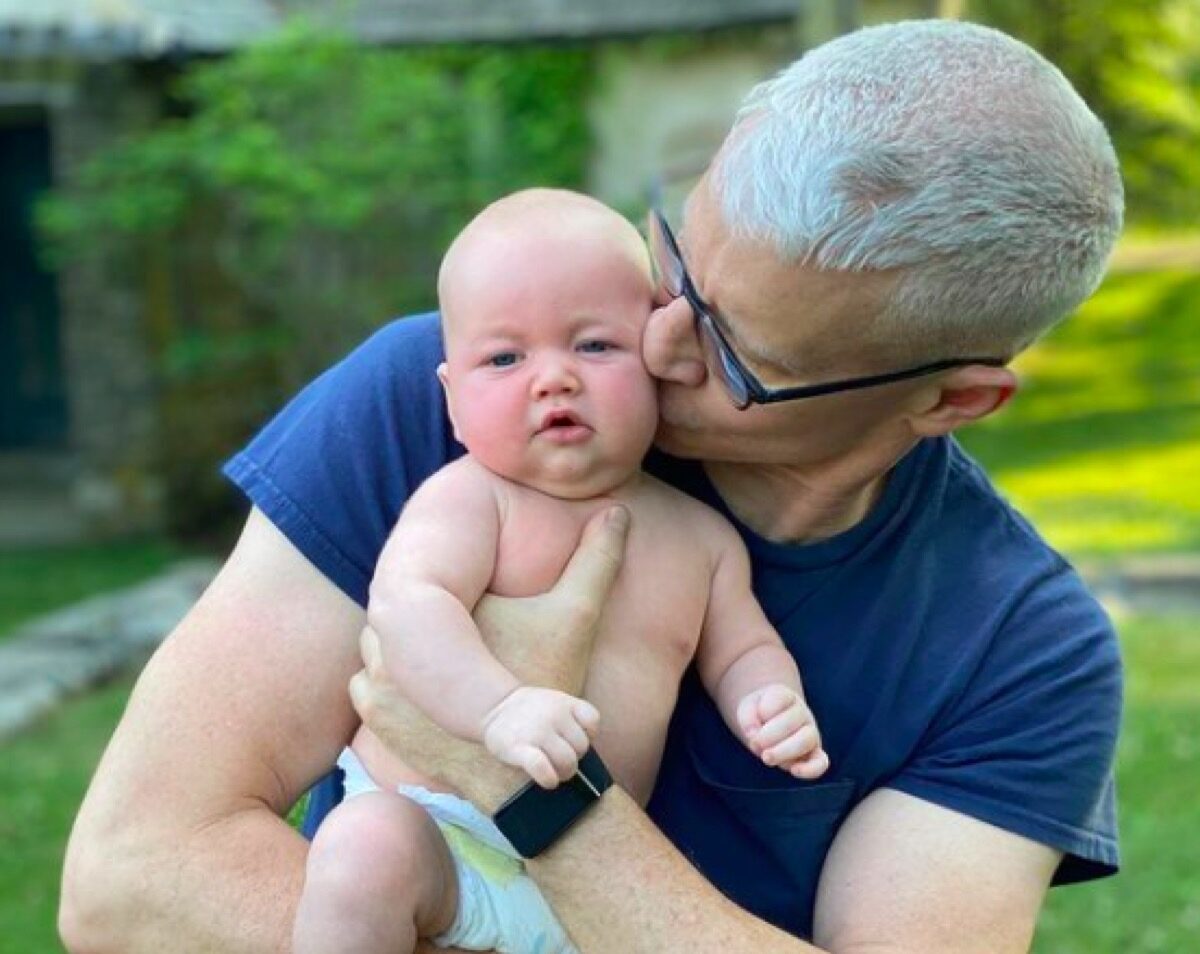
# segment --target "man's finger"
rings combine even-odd
[[[617,505],[594,516],[585,527],[580,544],[568,563],[554,589],[556,593],[570,595],[599,605],[605,600],[618,574],[622,564],[630,521],[629,511],[623,506]]]
[[[353,707],[361,720],[366,721],[367,711],[370,695],[370,686],[369,677],[365,670],[359,670],[350,680],[348,688]]]
[[[379,672],[383,664],[383,654],[378,634],[369,626],[364,626],[360,636],[360,654],[368,675],[373,675]]]

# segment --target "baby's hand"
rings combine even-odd
[[[738,705],[737,718],[747,745],[766,765],[779,767],[797,778],[814,779],[823,774],[829,766],[829,758],[821,747],[820,736],[811,711],[800,694],[788,686],[773,684],[747,694]]]
[[[481,738],[485,746],[501,762],[523,770],[542,788],[552,789],[575,774],[579,759],[587,750],[599,724],[599,713],[589,702],[559,691],[537,687],[519,687],[497,704],[485,719]]]

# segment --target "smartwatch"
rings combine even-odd
[[[593,748],[589,748],[578,764],[576,775],[552,789],[544,789],[531,781],[511,795],[494,813],[493,820],[499,829],[523,858],[533,858],[548,848],[595,803],[612,784],[611,775]]]

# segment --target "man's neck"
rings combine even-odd
[[[707,475],[727,506],[746,526],[767,540],[784,543],[811,543],[828,539],[854,527],[867,516],[883,495],[891,469],[906,450],[872,466],[863,461],[857,466],[850,462],[808,468],[792,466],[710,462],[704,464]]]

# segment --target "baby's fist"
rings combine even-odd
[[[816,779],[828,769],[829,759],[821,747],[820,735],[811,711],[800,693],[787,685],[773,684],[747,694],[738,705],[737,719],[748,747],[767,765],[778,767],[797,778]]]
[[[599,723],[599,712],[587,701],[559,691],[537,687],[519,687],[497,704],[485,718],[482,737],[485,747],[501,762],[523,770],[541,787],[551,789],[575,775],[579,759],[587,750]]]

